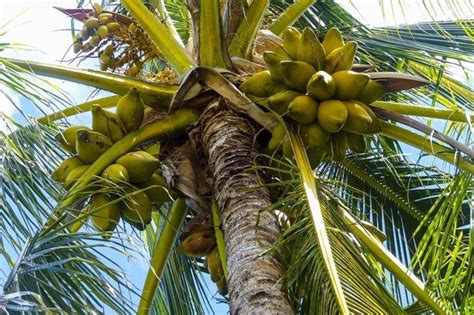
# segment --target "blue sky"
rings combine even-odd
[[[25,43],[35,47],[36,51],[1,53],[8,56],[52,63],[59,63],[62,59],[67,60],[73,55],[65,53],[72,40],[70,30],[70,20],[52,7],[57,6],[71,8],[76,7],[76,0],[70,0],[52,1],[48,0],[1,0],[0,23],[5,23],[11,19],[16,19],[10,24],[6,26],[7,33],[0,38],[0,42],[12,42]],[[371,26],[392,25],[402,23],[413,23],[433,19],[446,19],[453,18],[441,7],[437,11],[438,15],[430,17],[419,3],[422,1],[400,1],[405,6],[405,10],[401,11],[400,6],[396,5],[392,7],[389,1],[369,0],[360,0],[354,1],[342,0],[338,2],[346,5],[349,11]],[[147,262],[143,259],[139,258],[129,261],[122,258],[117,258],[123,260],[125,270],[134,283],[141,288],[147,269]],[[53,81],[70,94],[75,103],[82,103],[90,97],[93,90],[79,85],[58,80]],[[21,118],[11,103],[0,92],[0,111],[17,119]],[[32,104],[23,99],[13,96],[13,99],[27,115],[37,116],[38,112]],[[70,121],[76,124],[88,124],[89,120],[88,115],[83,115],[75,120]],[[224,314],[228,308],[224,305],[215,303],[214,310],[217,314]],[[467,17],[473,17],[472,6],[464,6],[465,10],[458,10]],[[93,68],[97,66],[94,62],[87,61],[79,66],[83,68]],[[213,284],[209,283],[212,294],[215,290]],[[0,129],[5,128],[0,119]],[[382,14],[382,6],[387,14]],[[357,3],[356,7],[350,3]],[[457,1],[462,4],[465,1]]]

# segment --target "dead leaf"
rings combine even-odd
[[[283,46],[283,39],[282,39],[270,31],[265,29],[261,29],[263,30],[259,30],[256,36],[252,50],[251,61],[262,64],[263,62],[263,53],[266,51],[274,51]]]
[[[91,9],[86,9],[82,8],[76,9],[69,9],[57,7],[53,7],[56,9],[72,18],[81,22],[83,22],[91,16],[93,15],[93,10]],[[103,11],[103,13],[107,13],[112,14],[113,20],[118,23],[127,26],[135,21],[132,20],[132,19],[124,15],[117,13],[109,11]]]
[[[217,70],[205,67],[196,67],[191,70],[183,80],[170,105],[170,111],[174,111],[178,108],[183,106],[183,101],[195,84],[199,83],[208,87],[227,100],[233,109],[241,113],[245,113],[246,114],[263,127],[270,130],[277,123],[274,117],[264,111],[254,103],[234,85],[235,84],[228,79],[223,75],[233,77],[233,73],[225,72],[221,73]]]
[[[209,207],[202,197],[198,192],[198,187],[202,186],[203,182],[198,182],[198,178],[195,171],[199,169],[194,167],[191,161],[192,157],[192,149],[188,141],[184,145],[173,149],[168,157],[163,161],[166,168],[166,172],[164,171],[165,177],[172,177],[166,179],[170,181],[173,188],[174,189],[186,197],[186,203],[191,209],[199,213],[204,213],[209,212]]]
[[[416,76],[408,74],[395,72],[373,72],[368,74],[371,79],[380,82],[384,84],[388,92],[395,92],[414,88],[425,85],[430,83],[429,81],[423,78]]]
[[[238,57],[232,57],[231,59],[233,65],[239,73],[244,74],[251,74],[262,71],[267,69],[264,65],[250,61],[249,60]]]
[[[355,72],[364,72],[375,67],[374,65],[366,64],[353,64],[352,68],[351,70]]]

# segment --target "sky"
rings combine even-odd
[[[2,8],[0,11],[0,25],[6,33],[4,36],[0,37],[0,42],[7,42],[23,44],[28,44],[33,49],[26,51],[20,50],[3,52],[1,56],[26,59],[51,63],[59,63],[63,58],[68,47],[72,41],[70,29],[70,20],[58,11],[52,8],[52,6],[77,7],[76,1],[72,0],[53,1],[41,0],[19,0],[15,1],[7,0],[0,0]],[[18,105],[19,99],[23,111],[31,115],[36,116],[40,113],[35,111],[32,104],[7,91],[2,87],[2,93],[0,93],[0,111],[17,119],[21,118],[14,110],[14,106],[5,97],[4,93],[14,97]],[[52,80],[56,83],[70,94],[74,102],[80,103],[86,99],[92,90],[88,88],[79,87],[78,85],[56,80]],[[67,54],[66,59],[71,56]]]
[[[77,6],[75,0],[0,0],[0,29],[7,30],[6,34],[0,37],[0,42],[13,42],[27,44],[35,48],[35,51],[22,51],[0,52],[2,56],[27,59],[51,63],[58,63],[62,60],[70,58],[72,54],[65,54],[72,41],[70,29],[70,20],[58,11],[51,7],[55,6],[73,8]],[[378,26],[420,22],[432,19],[444,20],[454,18],[442,7],[432,10],[438,13],[434,16],[430,17],[419,3],[423,1],[402,0],[394,1],[370,0],[339,0],[351,13],[370,26]],[[37,116],[38,112],[31,103],[11,93],[0,86],[0,112],[20,120],[19,113],[11,101],[20,106],[23,111],[29,115]],[[75,84],[57,80],[53,81],[69,93],[74,103],[81,103],[87,100],[91,95],[92,89]],[[137,263],[124,262],[129,264],[125,269],[132,279],[141,287],[147,268],[146,261],[140,260],[137,268]],[[466,5],[470,1],[448,1],[459,8],[454,8],[458,13],[458,17],[472,17],[474,14],[472,6]],[[223,304],[214,306],[215,314],[223,314],[227,311]],[[79,65],[85,69],[97,66],[93,61]],[[85,115],[73,123],[83,124],[89,120]],[[390,6],[391,2],[403,4],[405,9],[403,12],[400,5]],[[0,117],[0,131],[6,128]],[[439,1],[425,1],[438,6]],[[10,95],[10,100],[4,95]],[[7,23],[12,19],[15,20],[11,23]],[[382,8],[386,12],[384,16]]]

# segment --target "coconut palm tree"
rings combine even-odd
[[[366,27],[334,1],[271,1],[217,0],[159,1],[121,0],[100,8],[60,9],[80,24],[102,11],[111,15],[110,33],[90,47],[76,39],[78,58],[95,58],[109,42],[128,51],[127,60],[115,66],[100,55],[102,71],[75,68],[0,57],[2,83],[38,104],[62,107],[23,126],[5,117],[16,130],[2,133],[1,252],[7,268],[0,305],[5,311],[72,312],[96,313],[112,310],[119,313],[202,314],[209,308],[200,274],[207,273],[210,259],[186,257],[183,244],[195,228],[211,227],[223,278],[215,280],[232,314],[420,313],[469,313],[473,308],[471,263],[473,239],[469,225],[474,153],[469,145],[473,98],[471,89],[458,75],[473,68],[472,21],[448,21],[378,28]],[[328,153],[320,164],[312,168],[302,137],[295,123],[275,113],[263,99],[242,91],[241,82],[266,68],[261,52],[282,47],[281,35],[292,25],[299,29],[310,27],[320,39],[334,25],[349,40],[360,44],[353,70],[369,72],[370,79],[381,83],[389,94],[370,104],[381,130],[366,137],[369,145],[362,153],[353,152],[335,162]],[[91,194],[110,192],[111,186],[102,187],[98,178],[104,169],[123,155],[138,148],[149,148],[158,142],[162,173],[166,177],[171,199],[155,207],[151,222],[141,234],[137,229],[120,225],[114,233],[92,231],[86,222],[95,213],[88,205]],[[113,144],[76,181],[69,191],[51,179],[51,174],[67,153],[55,141],[55,136],[64,126],[65,118],[91,110],[93,103],[103,108],[113,107],[132,89],[136,89],[147,107],[142,125]],[[32,81],[30,73],[62,79],[109,91],[114,95],[67,108],[65,97],[45,82]],[[116,255],[143,256],[135,243],[138,236],[152,258],[143,288],[138,288],[124,277]],[[285,155],[265,149],[271,134],[282,122],[290,153]],[[118,204],[130,196],[118,185],[112,186]],[[418,162],[411,162],[406,153],[420,154]],[[138,309],[131,301],[139,296]]]

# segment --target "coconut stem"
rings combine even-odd
[[[178,198],[173,204],[169,212],[168,219],[165,221],[163,229],[155,246],[152,253],[152,257],[149,269],[145,281],[140,301],[137,312],[138,315],[142,315],[149,314],[153,299],[161,277],[172,248],[175,243],[177,236],[186,214],[186,205],[184,199]]]

